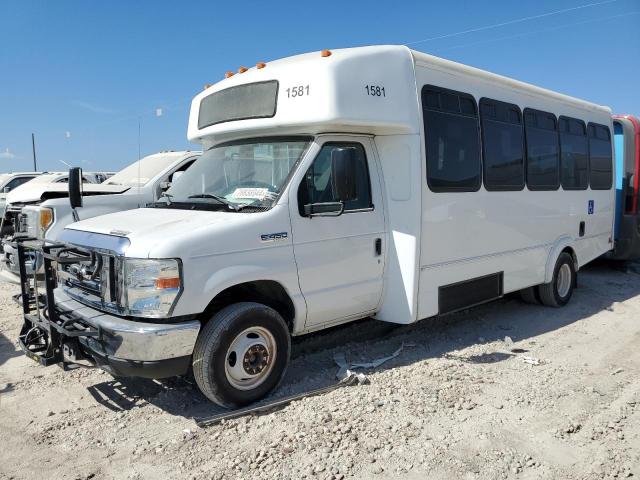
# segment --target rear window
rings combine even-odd
[[[210,94],[201,101],[198,122],[199,129],[220,123],[239,120],[259,118],[269,118],[274,116],[276,112],[278,85],[276,80],[269,81],[235,86]]]
[[[610,132],[609,127],[602,125],[590,123],[588,126],[589,146],[590,162],[589,161],[590,171],[590,182],[592,190],[607,190],[612,188],[613,171],[612,162],[612,149]]]

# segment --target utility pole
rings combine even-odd
[[[34,172],[37,171],[37,162],[36,158],[35,141],[35,137],[33,132],[32,134],[32,146],[33,156]]]

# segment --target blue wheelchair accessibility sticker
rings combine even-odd
[[[594,200],[589,200],[588,203],[588,214],[591,215],[594,213]]]

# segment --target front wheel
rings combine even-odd
[[[284,375],[289,362],[291,346],[289,331],[280,314],[273,309],[259,303],[243,302],[228,306],[216,313],[206,324],[200,334],[196,343],[192,361],[194,377],[199,388],[205,396],[215,403],[224,407],[244,406],[262,398],[279,385]]]

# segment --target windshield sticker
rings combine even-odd
[[[264,200],[268,193],[268,188],[238,188],[230,195],[234,198],[255,199],[260,200]]]

